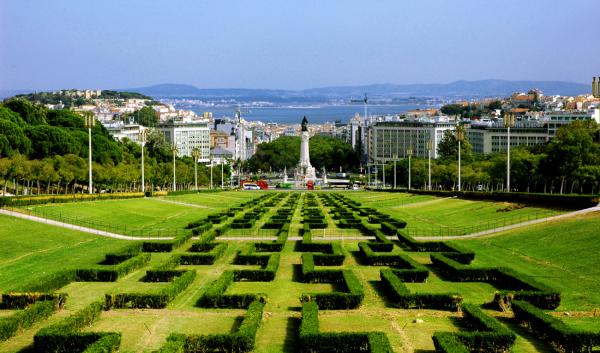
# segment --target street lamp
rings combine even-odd
[[[408,190],[412,189],[411,188],[411,157],[413,153],[413,152],[412,148],[408,148],[406,151],[406,153],[408,156],[408,161],[409,163],[408,168],[409,173],[408,178]]]
[[[433,144],[431,140],[429,140],[428,142],[427,140],[428,159],[428,190],[431,191],[431,153],[433,145]]]
[[[85,126],[88,130],[88,141],[89,143],[88,148],[89,178],[89,184],[88,186],[89,194],[93,194],[93,190],[92,185],[93,187],[92,176],[92,147],[91,134],[91,130],[95,125],[95,117],[93,113],[89,111],[84,112]]]
[[[210,189],[213,189],[213,160],[211,155],[210,160]]]
[[[385,189],[385,171],[386,163],[382,163],[382,188]]]
[[[145,129],[139,132],[138,139],[141,145],[141,191],[145,193],[145,178],[144,157],[144,146],[147,140],[148,131],[149,130]]]
[[[221,166],[221,189],[224,189],[224,175],[223,177],[224,168],[223,163],[224,165],[222,158],[220,162]]]
[[[393,154],[394,164],[394,189],[398,188],[397,187],[396,178],[397,178],[396,173],[396,161],[398,157],[398,155],[397,154]]]
[[[458,191],[461,191],[461,144],[464,139],[464,131],[462,127],[461,126],[457,126],[455,134],[456,134],[456,139],[458,143]]]
[[[198,190],[197,169],[197,166],[198,160],[201,155],[201,153],[199,149],[197,148],[193,148],[191,153],[194,161],[194,166],[195,186],[195,190]]]
[[[504,122],[504,125],[507,129],[507,173],[506,186],[507,192],[511,192],[510,183],[510,129],[515,123],[515,117],[514,113],[506,113],[503,118]]]
[[[171,149],[173,157],[173,188],[172,186],[173,191],[176,191],[176,156],[178,152],[177,146],[174,144],[172,144]]]

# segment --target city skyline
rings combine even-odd
[[[170,82],[190,84],[202,88],[256,88],[303,89],[316,87],[365,85],[380,83],[406,84],[415,83],[442,83],[460,80],[504,79],[509,80],[561,81],[587,83],[600,69],[593,59],[600,55],[600,47],[594,44],[594,15],[600,8],[598,2],[579,0],[567,3],[556,1],[495,1],[489,2],[459,1],[449,4],[439,1],[409,4],[386,1],[367,5],[356,1],[324,3],[314,1],[285,3],[270,2],[248,3],[233,1],[222,3],[200,3],[184,1],[147,4],[140,1],[119,2],[108,1],[91,5],[74,1],[44,2],[0,2],[0,90],[50,90],[64,88],[130,88]]]

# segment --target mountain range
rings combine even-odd
[[[305,89],[301,90],[221,88],[217,89],[201,88],[186,84],[159,84],[150,86],[124,89],[122,91],[137,92],[157,98],[193,98],[209,100],[226,99],[241,101],[270,101],[274,102],[297,101],[311,101],[361,99],[366,92],[370,98],[379,99],[401,99],[412,97],[469,98],[494,97],[505,97],[515,92],[526,92],[531,89],[540,89],[545,95],[567,95],[572,96],[584,94],[590,91],[589,85],[574,82],[554,81],[513,81],[491,79],[487,80],[469,81],[462,80],[449,83],[437,84],[377,84],[357,86],[337,86]]]

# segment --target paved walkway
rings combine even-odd
[[[79,231],[98,235],[111,238],[125,240],[169,240],[174,238],[172,237],[136,237],[118,234],[95,229],[71,224],[52,220],[45,218],[29,215],[13,211],[6,210],[4,209],[0,209],[0,214],[15,217],[32,221]]]
[[[202,205],[186,203],[177,201],[167,200],[163,198],[146,198],[149,199],[162,202],[167,203],[175,204],[188,207],[200,208],[205,209],[209,209],[210,207]]]

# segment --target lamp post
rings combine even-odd
[[[176,157],[178,150],[176,145],[174,144],[172,144],[171,149],[173,157],[173,188],[172,186],[173,191],[176,191]]]
[[[411,188],[411,157],[413,153],[413,152],[412,148],[409,148],[406,151],[407,156],[408,154],[408,163],[409,161],[408,170],[409,171],[408,178],[408,190],[412,189]]]
[[[398,157],[398,155],[397,154],[393,154],[394,164],[394,189],[398,188],[397,187],[397,182],[396,184],[397,179],[396,172],[396,161]]]
[[[385,189],[385,170],[386,164],[384,163],[382,163],[382,188]]]
[[[193,148],[191,153],[194,161],[194,170],[195,190],[198,190],[197,167],[198,160],[201,155],[201,153],[199,149],[197,148]]]
[[[89,181],[88,188],[89,194],[93,194],[92,170],[92,147],[91,134],[91,130],[95,125],[95,115],[91,112],[88,111],[84,113],[85,127],[88,128],[88,153],[89,175]]]
[[[210,189],[213,189],[213,160],[211,155],[210,160]]]
[[[515,117],[514,113],[506,113],[504,116],[504,125],[507,129],[507,173],[506,186],[507,192],[511,192],[510,183],[510,128],[514,125],[515,121]]]
[[[222,158],[220,162],[221,166],[221,189],[224,189],[224,175],[223,177],[224,168],[223,161]]]
[[[431,188],[431,152],[433,145],[432,141],[430,139],[427,143],[428,157],[428,189],[430,192]]]
[[[148,129],[144,129],[139,133],[138,138],[139,141],[141,145],[141,191],[145,193],[145,178],[144,157],[144,146],[147,140]]]
[[[458,143],[458,191],[461,191],[461,144],[464,139],[464,131],[461,126],[457,126],[456,131],[456,139]]]

